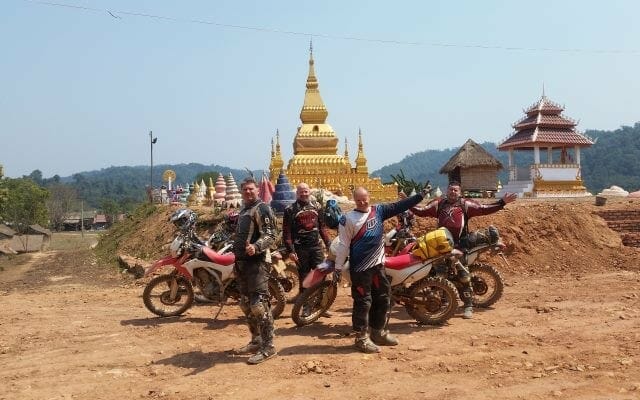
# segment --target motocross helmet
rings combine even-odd
[[[195,222],[198,215],[189,209],[183,208],[177,210],[170,216],[169,221],[173,223],[176,227],[183,231],[189,229]]]

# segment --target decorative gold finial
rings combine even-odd
[[[280,154],[281,151],[279,137],[279,131],[277,128],[276,137],[276,154]]]
[[[345,149],[344,154],[344,158],[348,160],[349,159],[348,144],[347,138],[345,137],[344,141]]]
[[[313,49],[312,36],[310,39],[310,46],[309,48],[310,52],[310,56],[312,60],[313,58]]]

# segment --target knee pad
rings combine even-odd
[[[470,283],[471,281],[471,277],[469,271],[462,263],[458,262],[456,263],[456,267],[458,274],[458,278],[461,283],[466,284]]]
[[[251,314],[255,317],[259,319],[262,319],[264,315],[265,315],[267,310],[265,306],[262,302],[257,302],[259,303],[252,304],[250,308]]]

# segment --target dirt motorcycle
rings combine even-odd
[[[468,236],[473,239],[466,239],[463,244],[464,250],[451,258],[443,260],[445,262],[433,269],[432,274],[445,277],[454,284],[460,293],[463,286],[459,279],[459,268],[467,268],[470,275],[473,293],[473,306],[484,308],[490,307],[500,299],[504,290],[504,280],[498,269],[490,264],[479,262],[478,259],[481,254],[487,253],[500,256],[507,266],[508,264],[503,252],[506,246],[500,240],[498,231],[493,227],[489,227],[484,234],[479,231],[473,232]],[[396,240],[389,249],[398,250],[392,254],[406,254],[412,252],[417,238],[411,232],[411,220],[401,229],[396,232],[394,236],[388,236],[392,240]],[[455,262],[459,261],[462,265]]]
[[[283,246],[271,251],[272,264],[271,275],[278,281],[284,290],[286,299],[291,300],[298,293],[299,283],[299,278],[296,267],[286,263],[286,248]],[[235,209],[224,214],[222,223],[220,223],[212,234],[207,242],[208,246],[218,251],[225,249],[225,246],[231,241],[234,234],[239,213]]]
[[[167,266],[174,267],[169,273],[158,275],[151,279],[144,289],[143,300],[147,309],[156,315],[164,317],[180,315],[194,304],[194,285],[198,288],[201,294],[210,302],[220,306],[214,318],[218,316],[229,298],[239,301],[240,295],[234,270],[235,256],[230,250],[231,246],[230,241],[217,252],[196,236],[195,229],[196,214],[186,208],[175,212],[171,219],[180,230],[170,246],[170,254],[152,264],[145,272],[145,276],[149,276]],[[285,308],[285,293],[277,279],[270,278],[268,282],[272,314],[276,319]]]
[[[434,325],[441,325],[454,315],[457,308],[457,292],[455,286],[449,281],[442,277],[429,275],[433,266],[451,255],[445,255],[425,260],[410,253],[385,258],[385,270],[391,286],[391,297],[393,302],[403,304],[409,315],[421,324]],[[292,320],[299,326],[307,325],[315,321],[332,306],[337,294],[338,282],[334,279],[326,279],[334,271],[334,262],[328,260],[310,272],[303,282],[304,290],[294,304],[292,311]],[[347,261],[340,276],[349,283],[349,269]],[[335,238],[330,247],[330,253],[334,255],[339,239]]]

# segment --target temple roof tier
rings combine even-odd
[[[524,117],[524,118],[512,125],[514,129],[518,130],[537,126],[546,127],[559,127],[570,128],[576,126],[577,122],[569,118],[559,115],[550,115],[536,114],[538,115],[528,116]]]
[[[542,147],[547,147],[560,148],[570,146],[588,147],[594,143],[591,139],[576,131],[570,131],[554,129],[539,128],[528,129],[517,132],[502,143],[497,147],[500,151],[511,148],[530,149],[535,146]]]
[[[523,111],[527,114],[535,114],[539,112],[546,114],[558,114],[564,111],[564,107],[558,104],[551,101],[544,95],[543,95],[538,102],[535,103],[525,110]]]

